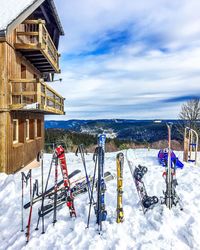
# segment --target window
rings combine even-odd
[[[19,142],[19,124],[18,119],[13,119],[13,142],[14,144]]]
[[[26,66],[22,64],[21,65],[21,79],[26,79]]]
[[[37,119],[37,137],[41,137],[41,130],[42,132],[41,124],[42,126],[41,120]]]
[[[35,129],[35,120],[33,119],[29,119],[29,139],[33,140],[35,137],[35,131],[34,133]]]
[[[25,133],[26,137],[26,140],[29,140],[30,138],[30,136],[29,131],[30,133],[29,128],[29,119],[26,119],[25,126],[25,131],[26,135]]]
[[[34,136],[35,138],[38,137],[37,130],[37,119],[35,119],[34,122]]]

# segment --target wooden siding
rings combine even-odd
[[[38,153],[43,149],[44,143],[44,116],[40,114],[29,113],[19,112],[4,112],[4,119],[6,116],[7,125],[5,122],[0,124],[1,130],[2,132],[2,125],[6,134],[6,138],[2,139],[2,137],[0,138],[1,152],[0,162],[0,171],[8,173],[8,174],[13,173],[19,170],[28,164],[36,158]],[[41,120],[41,137],[34,137],[34,132],[31,132],[32,139],[26,140],[25,135],[25,119],[31,119],[29,120],[37,119]],[[13,144],[13,119],[19,119],[19,133],[20,137],[19,139],[19,143]],[[0,113],[1,118],[3,113]]]
[[[0,42],[0,172],[13,173],[29,163],[36,158],[38,152],[43,148],[44,138],[44,132],[42,128],[42,138],[35,138],[32,140],[17,144],[13,144],[12,126],[12,122],[13,118],[19,119],[20,123],[23,124],[24,119],[42,119],[42,127],[44,122],[44,115],[35,113],[28,112],[10,112],[9,108],[11,103],[11,84],[10,79],[17,78],[17,79],[21,78],[21,63],[26,67],[26,78],[31,78],[32,80],[35,76],[41,78],[40,73],[25,59],[17,52],[14,49],[8,42]],[[19,135],[21,140],[23,140],[24,134],[22,131]],[[8,41],[12,42],[12,36],[10,36]]]
[[[0,40],[0,172],[13,173],[19,170],[34,160],[39,152],[43,149],[44,143],[44,110],[34,110],[34,112],[30,110],[22,111],[17,110],[13,111],[10,109],[12,102],[12,79],[22,79],[26,74],[26,79],[42,79],[42,73],[27,59],[23,56],[21,52],[16,51],[15,47],[16,39],[16,30],[15,30],[6,36],[5,40]],[[50,93],[46,97],[46,103],[49,102],[46,112],[55,113],[59,114],[64,113],[63,108],[63,98],[51,89],[46,87],[45,91]],[[56,61],[54,66],[58,72],[59,71],[58,64],[58,54],[49,37],[48,42],[50,46],[48,51],[49,55],[55,52],[54,59],[47,58],[52,64],[51,60]],[[19,119],[19,143],[13,144],[13,119]],[[30,119],[30,140],[26,140],[25,136],[25,120]],[[35,137],[34,128],[34,121],[36,118],[39,122],[41,129],[37,128],[41,133],[41,137]],[[21,69],[23,64],[26,68],[26,72],[22,77]],[[43,33],[47,32],[44,26]],[[36,81],[36,89],[38,90],[38,85]],[[43,96],[39,97],[42,99]],[[58,112],[55,110],[58,109]]]

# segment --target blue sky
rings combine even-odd
[[[55,0],[56,5],[65,31],[65,36],[61,38],[59,49],[62,55],[60,64],[62,73],[58,78],[62,77],[62,83],[52,83],[51,85],[66,98],[65,106],[66,116],[49,116],[48,119],[83,119],[116,118],[142,119],[177,118],[182,103],[193,97],[200,97],[200,1],[194,0],[153,0],[149,1],[145,0],[136,1],[124,0]]]

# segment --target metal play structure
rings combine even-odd
[[[194,162],[195,164],[197,163],[197,159],[198,143],[198,135],[196,131],[188,127],[185,128],[184,137],[184,153],[183,157],[185,162]]]

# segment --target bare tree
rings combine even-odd
[[[181,110],[179,114],[179,118],[181,121],[177,129],[182,134],[184,133],[184,129],[186,126],[191,128],[195,130],[199,133],[200,133],[200,98],[195,98],[189,100],[181,106]]]
[[[67,134],[66,134],[61,138],[59,138],[58,143],[59,144],[60,143],[64,144],[64,146],[68,153],[69,152],[72,150],[73,145],[73,141],[69,138]]]
[[[196,98],[188,101],[184,104],[182,105],[180,115],[179,113],[179,118],[183,120],[187,123],[189,127],[194,128],[197,126],[197,122],[200,121],[200,98]]]

